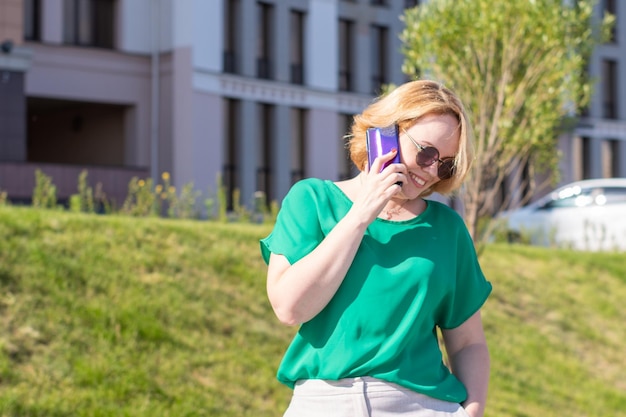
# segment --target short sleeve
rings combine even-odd
[[[265,238],[260,241],[261,253],[265,262],[269,262],[270,253],[280,254],[286,257],[291,265],[312,251],[325,238],[320,223],[320,207],[323,207],[325,198],[315,186],[311,179],[297,182],[290,190],[284,199],[272,232]]]
[[[448,296],[442,306],[438,324],[445,329],[452,329],[461,325],[482,307],[492,290],[492,285],[485,277],[479,263],[473,242],[465,225],[461,224],[457,229],[456,247],[450,249],[450,259],[456,259],[454,284],[451,288]]]

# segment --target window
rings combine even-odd
[[[619,177],[619,152],[620,140],[607,140],[603,142],[602,153],[602,161],[603,177],[608,178],[615,177]]]
[[[582,178],[585,179],[591,178],[591,138],[587,137],[581,137],[582,171]]]
[[[227,209],[232,210],[234,206],[233,201],[233,197],[235,189],[240,189],[239,166],[238,155],[240,155],[240,133],[239,126],[241,119],[240,101],[233,99],[225,99],[225,119],[226,133],[225,137],[226,141],[224,145],[225,152],[224,161],[224,165],[222,169],[223,185],[226,191]]]
[[[565,208],[578,207],[588,205],[590,197],[585,195],[579,195],[575,196],[572,196],[560,199],[553,200],[543,206],[538,209],[547,210],[554,208]]]
[[[549,201],[546,205],[539,208],[544,209],[570,207],[584,207],[594,205],[621,204],[626,202],[626,188],[617,186],[604,186],[589,188],[582,188],[575,186],[564,190],[560,193],[566,193],[566,196]]]
[[[609,13],[617,18],[616,0],[603,0],[603,9],[605,13]],[[609,42],[612,43],[617,43],[617,32],[618,22],[617,19],[611,30]]]
[[[114,44],[114,0],[65,0],[64,5],[64,39],[65,43],[75,45],[108,48],[113,48]]]
[[[257,163],[257,183],[256,190],[261,191],[265,193],[265,201],[270,202],[273,198],[273,172],[271,168],[273,166],[273,158],[274,116],[274,106],[269,104],[259,104],[259,123],[260,121],[259,132],[260,136],[259,143],[260,144]]]
[[[273,20],[273,5],[259,2],[257,5],[259,22],[258,27],[259,33],[258,31],[257,64],[257,77],[264,79],[271,79],[273,76],[272,61],[273,50],[272,49],[273,29],[274,25]]]
[[[224,45],[223,68],[224,72],[229,73],[237,73],[237,49],[239,28],[240,4],[240,0],[231,0],[224,2],[225,7],[224,8]]]
[[[380,6],[386,6],[387,4],[387,0],[371,0],[371,4],[373,5]]]
[[[594,189],[587,188],[583,189],[579,186],[573,186],[561,190],[557,195],[553,195],[553,198],[544,204],[538,207],[539,210],[548,210],[554,208],[570,208],[587,206],[593,203],[594,199],[593,197]]]
[[[339,91],[353,91],[353,85],[352,74],[353,68],[353,54],[352,50],[353,44],[353,36],[354,24],[351,20],[340,19],[339,24]]]
[[[306,146],[307,116],[307,109],[293,108],[291,111],[292,140],[291,159],[291,180],[292,184],[304,178],[306,170],[305,167],[306,163],[305,156]]]
[[[356,167],[351,161],[348,143],[350,138],[346,136],[351,134],[353,119],[353,115],[349,114],[339,114],[342,131],[338,134],[341,139],[339,143],[340,148],[338,153],[339,157],[339,180],[344,180],[353,177],[358,171]]]
[[[603,193],[605,204],[617,204],[626,203],[626,187],[606,187],[603,189]]]
[[[579,107],[578,110],[579,113],[581,117],[590,117],[590,108],[589,103],[583,107]]]
[[[290,81],[295,84],[304,84],[304,23],[305,15],[303,12],[292,10],[290,20]]]
[[[26,40],[41,41],[41,0],[24,0],[24,37]]]
[[[604,60],[602,63],[602,83],[603,117],[610,119],[616,119],[618,115],[617,94],[618,89],[617,80],[617,62],[613,60]]]
[[[372,93],[377,94],[381,92],[381,85],[388,81],[387,69],[388,55],[387,41],[388,43],[388,30],[385,26],[371,25],[371,38],[372,42],[371,53],[372,62],[370,67],[372,71],[372,82],[371,89]]]

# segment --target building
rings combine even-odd
[[[327,0],[254,1],[176,0],[0,0],[1,38],[14,46],[0,57],[4,78],[1,91],[3,113],[0,134],[0,185],[12,198],[28,200],[34,184],[34,170],[39,168],[53,177],[61,198],[75,192],[77,175],[86,167],[91,181],[103,181],[105,192],[122,199],[131,176],[158,177],[163,172],[170,172],[176,186],[192,182],[201,191],[215,190],[218,173],[230,190],[239,189],[245,202],[258,190],[266,191],[270,199],[280,199],[294,181],[307,175],[336,179],[349,174],[350,166],[342,143],[349,117],[367,105],[382,82],[403,82],[397,34],[402,5],[387,6],[381,2],[350,2]]]
[[[600,0],[595,7],[595,16],[602,16],[605,11],[616,16],[616,22],[610,41],[597,47],[594,51],[590,64],[589,71],[595,82],[594,93],[588,109],[581,119],[573,135],[561,137],[560,148],[563,153],[561,164],[561,182],[565,183],[577,180],[595,178],[626,177],[626,25],[626,2],[615,0]]]
[[[255,191],[264,191],[270,200],[279,201],[297,179],[313,176],[335,180],[350,176],[353,172],[343,141],[353,114],[361,111],[379,91],[381,84],[404,82],[398,34],[403,28],[399,16],[418,1],[379,0],[0,0],[0,187],[15,201],[28,201],[33,191],[36,168],[51,176],[62,200],[76,191],[79,172],[87,168],[91,184],[101,183],[106,194],[121,206],[131,177],[158,179],[166,171],[177,187],[193,182],[195,188],[207,194],[215,193],[218,180],[231,192],[239,189],[244,203],[251,203]],[[626,97],[626,33],[617,29],[613,42],[599,48],[590,67],[591,73],[601,75],[601,84],[585,119],[573,137],[562,139],[564,181],[590,177],[626,176],[626,108],[620,100]],[[626,20],[626,5],[615,0],[606,0],[597,10],[608,9],[617,13],[619,22]]]

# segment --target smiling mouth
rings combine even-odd
[[[424,180],[411,173],[410,175],[409,175],[414,184],[415,184],[420,187],[422,187],[427,183]]]

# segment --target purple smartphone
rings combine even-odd
[[[376,157],[388,153],[394,148],[399,151],[392,160],[384,164],[381,171],[390,164],[395,163],[400,163],[398,129],[397,125],[395,125],[382,128],[368,128],[366,132],[366,140],[368,156],[368,166],[371,167]]]

